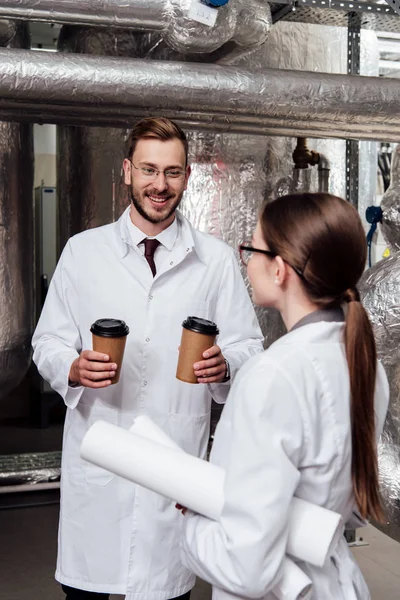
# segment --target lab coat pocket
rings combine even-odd
[[[192,455],[202,457],[206,455],[210,429],[210,413],[195,416],[193,415],[169,413],[169,434],[174,441],[186,452]]]
[[[114,474],[87,461],[84,461],[84,478],[88,484],[100,486],[105,486],[113,480]],[[114,424],[118,424],[118,412],[116,408],[96,405],[95,407],[90,407],[87,420],[88,424],[88,430],[95,422],[102,420]]]

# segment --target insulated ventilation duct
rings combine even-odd
[[[393,155],[391,173],[391,184],[382,198],[381,207],[383,212],[382,223],[382,232],[393,253],[389,258],[381,260],[365,272],[359,287],[362,300],[373,324],[378,354],[388,376],[390,388],[390,400],[388,414],[379,446],[379,465],[382,495],[385,503],[387,525],[381,528],[389,535],[400,542],[400,250],[400,145],[398,145]]]
[[[264,42],[271,26],[271,14],[269,4],[261,0],[231,0],[227,4],[216,9],[217,18],[215,25],[211,27],[189,18],[187,14],[193,0],[131,0],[127,1],[113,0],[81,0],[78,4],[73,0],[7,0],[0,5],[0,18],[32,20],[71,25],[80,25],[104,27],[108,30],[121,28],[143,31],[159,31],[171,47],[181,52],[212,52],[228,42],[243,48],[250,48]]]
[[[327,137],[384,140],[397,140],[400,136],[399,88],[398,80],[393,79],[271,69],[259,70],[203,64],[124,59],[119,57],[108,57],[68,55],[0,49],[0,118],[14,120],[129,127],[136,117],[160,112],[193,129],[265,135],[273,134],[309,137]]]
[[[33,182],[33,127],[29,124],[0,122],[0,257],[0,401],[6,397],[21,381],[30,364],[30,339],[32,334],[33,318],[33,206],[32,198]],[[27,29],[23,24],[16,28],[12,23],[3,27],[0,22],[0,37],[4,42],[10,40],[13,47],[29,47]]]

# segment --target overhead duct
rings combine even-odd
[[[0,118],[8,120],[129,127],[137,117],[161,112],[189,128],[217,131],[271,135],[365,139],[394,141],[400,139],[400,113],[398,109],[400,96],[398,80],[392,79],[270,69],[261,71],[196,63],[183,63],[137,60],[112,57],[66,55],[0,49]]]
[[[269,4],[261,0],[233,0],[217,9],[217,19],[213,28],[188,18],[188,12],[193,0],[151,0],[151,2],[140,0],[84,0],[77,3],[73,0],[7,0],[0,5],[0,18],[20,19],[72,25],[83,25],[93,27],[107,27],[107,29],[129,29],[141,31],[159,31],[170,46],[176,50],[184,52],[211,52],[229,41],[244,47],[253,47],[264,42],[271,26],[271,16]]]
[[[30,341],[32,333],[33,321],[33,207],[32,199],[33,179],[33,128],[31,124],[8,123],[0,122],[0,308],[0,400],[6,397],[19,383],[28,369],[31,354]],[[11,34],[13,46],[26,46],[28,42],[27,28],[21,24],[16,31],[12,25],[8,30]]]

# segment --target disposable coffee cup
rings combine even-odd
[[[97,352],[104,353],[110,357],[110,362],[115,362],[117,365],[115,376],[111,378],[112,385],[118,383],[120,375],[126,342],[126,338],[129,333],[129,328],[124,321],[116,319],[100,319],[95,321],[91,327],[93,350]]]
[[[211,321],[193,316],[189,316],[182,324],[182,334],[176,376],[178,380],[188,383],[197,384],[198,380],[194,373],[193,364],[200,361],[204,360],[203,353],[208,349],[214,345],[215,339],[219,332],[217,325]]]

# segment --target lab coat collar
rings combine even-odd
[[[178,209],[176,212],[176,218],[180,232],[182,246],[184,250],[185,255],[190,253],[191,251],[195,251],[199,259],[206,264],[206,260],[202,250],[201,244],[198,238],[198,234],[187,219],[183,215]],[[123,259],[132,247],[132,238],[128,227],[129,223],[128,222],[130,211],[130,204],[115,224],[116,238],[119,254]],[[138,251],[137,246],[134,250]]]
[[[179,233],[179,227],[176,217],[173,222],[169,226],[154,237],[156,239],[168,250],[171,251],[175,244],[177,237]],[[127,218],[126,221],[127,225],[127,229],[129,232],[132,245],[138,246],[148,236],[142,231],[132,222],[130,218]]]
[[[338,343],[343,342],[343,335],[344,321],[334,320],[335,321],[322,319],[318,321],[305,323],[297,328],[295,327],[288,332],[273,343],[271,347],[297,342],[301,344],[309,342],[324,343],[327,339],[331,340],[336,337]]]

